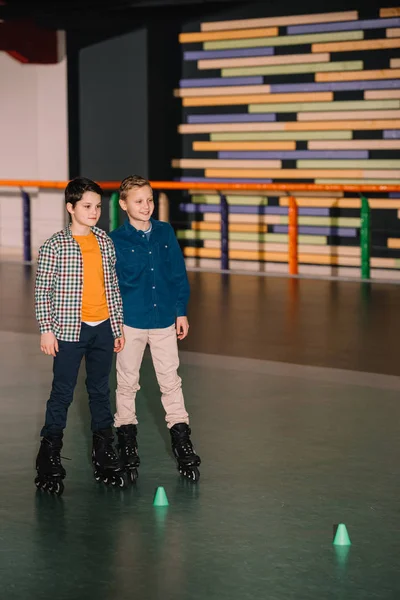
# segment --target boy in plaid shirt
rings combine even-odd
[[[113,243],[104,231],[96,227],[101,213],[101,200],[102,190],[98,184],[86,178],[77,178],[69,182],[65,190],[66,207],[71,217],[71,224],[47,240],[40,248],[35,290],[35,306],[41,334],[40,347],[45,354],[53,357],[53,383],[47,406],[45,422],[41,432],[42,440],[36,461],[37,477],[35,481],[37,487],[58,494],[63,492],[63,480],[66,474],[60,459],[63,431],[66,426],[68,408],[72,401],[81,362],[85,356],[87,377],[86,382],[92,421],[93,441],[92,457],[96,479],[123,486],[124,482],[119,459],[113,447],[112,422],[108,383],[114,352],[120,352],[124,348],[122,302],[115,270],[115,253]]]

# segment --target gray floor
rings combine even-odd
[[[244,600],[345,600],[366,599],[393,600],[400,597],[399,427],[400,417],[400,378],[391,376],[183,351],[181,373],[196,446],[202,458],[201,479],[197,487],[180,480],[172,458],[154,374],[149,359],[144,362],[139,405],[141,468],[137,486],[126,491],[103,488],[94,482],[89,461],[90,442],[89,418],[82,371],[70,415],[63,454],[72,461],[63,461],[67,469],[66,489],[62,499],[36,494],[33,482],[34,459],[51,377],[51,360],[39,353],[37,334],[5,331],[0,333],[0,432],[2,444],[0,563],[2,597],[12,600],[36,598],[127,600],[135,597],[150,600]],[[337,553],[332,545],[332,527],[339,522],[346,522],[353,544],[348,552]],[[153,490],[163,484],[171,503],[167,510],[152,507]]]

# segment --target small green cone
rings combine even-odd
[[[154,499],[153,504],[153,506],[164,507],[169,505],[168,499],[166,493],[164,489],[165,488],[161,486],[157,488]]]
[[[347,546],[351,545],[351,542],[348,534],[347,529],[345,524],[339,524],[333,541],[333,544],[339,546]]]

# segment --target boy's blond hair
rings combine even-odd
[[[120,185],[120,190],[119,188],[120,196],[120,200],[125,200],[129,191],[134,188],[140,188],[145,186],[149,186],[151,188],[150,182],[142,176],[138,175],[131,175],[125,178],[124,178]]]

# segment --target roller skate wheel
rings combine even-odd
[[[130,469],[128,473],[128,477],[129,481],[133,484],[137,482],[136,481],[138,477],[138,470],[136,469]]]

